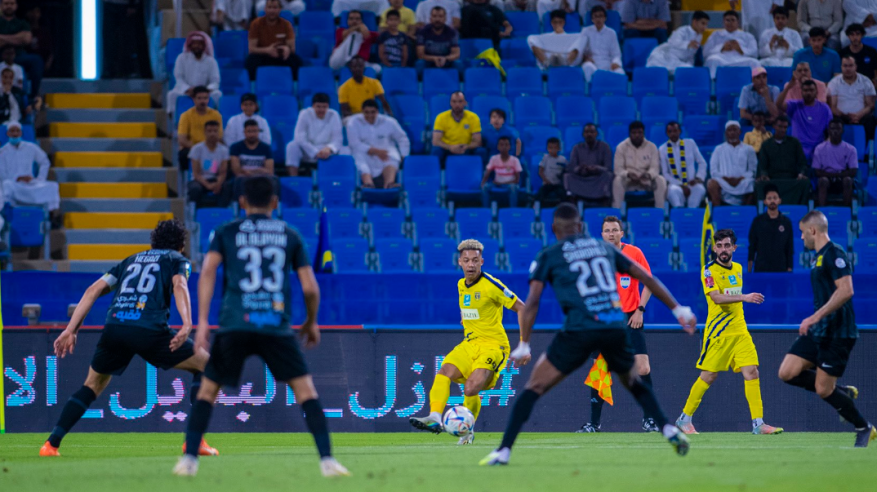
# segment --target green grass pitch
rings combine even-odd
[[[0,434],[0,491],[130,492],[211,491],[257,492],[264,491],[365,491],[398,492],[597,491],[653,492],[674,491],[795,491],[877,491],[877,445],[864,449],[853,449],[853,433],[788,433],[776,436],[755,436],[744,433],[715,433],[692,436],[692,449],[687,457],[679,458],[659,435],[615,433],[592,434],[522,433],[508,467],[484,468],[477,464],[501,439],[498,433],[479,433],[474,446],[458,447],[453,437],[414,433],[362,434],[334,434],[333,441],[336,458],[354,473],[351,478],[325,479],[319,475],[317,454],[309,434],[208,434],[209,443],[219,449],[222,456],[202,458],[197,478],[174,477],[170,472],[180,452],[181,434],[73,434],[65,439],[61,458],[37,457],[46,434]]]

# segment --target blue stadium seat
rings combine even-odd
[[[250,82],[247,71],[241,68],[227,68],[220,70],[220,91],[226,96],[250,92]]]
[[[235,95],[225,95],[221,97],[219,105],[219,110],[222,116],[224,124],[227,124],[228,120],[233,116],[241,113],[240,104],[240,97]],[[182,99],[183,97],[178,98]]]
[[[282,210],[282,217],[285,222],[299,231],[305,238],[310,237],[318,237],[319,233],[319,222],[321,213],[318,209],[302,208],[286,208]]]
[[[365,224],[363,221],[363,214],[360,209],[348,208],[336,208],[326,210],[329,224],[329,235],[333,240],[337,238],[358,238],[364,235]]]
[[[407,196],[408,205],[413,209],[435,207],[440,203],[441,177],[440,164],[436,156],[423,156],[411,155],[405,159],[402,174],[402,184]]]
[[[791,80],[794,69],[791,67],[783,67],[767,66],[766,68],[768,79],[768,84],[776,86],[781,90],[783,89],[785,84]]]
[[[221,31],[215,40],[214,45],[215,58],[220,68],[243,68],[245,60],[249,52],[248,45],[248,35],[247,31]]]
[[[556,67],[548,69],[547,84],[547,96],[557,103],[557,99],[564,96],[584,96],[586,84],[584,79],[584,75],[581,69],[577,67]]]
[[[432,96],[429,100],[429,125],[432,125],[437,115],[445,111],[450,110],[450,99],[448,95],[441,94]]]
[[[689,237],[687,238],[680,238],[678,241],[679,251],[681,255],[679,266],[680,271],[687,272],[698,272],[700,269],[701,241],[700,237],[695,238]]]
[[[682,108],[684,114],[689,115],[702,115],[709,114],[709,106],[712,86],[710,76],[709,69],[705,67],[681,67],[675,70],[674,79],[674,96],[677,100]]]
[[[281,120],[274,123],[269,124],[272,137],[272,141],[271,145],[274,157],[275,165],[275,169],[279,166],[285,166],[286,162],[286,144],[292,141],[294,137],[294,132],[296,124],[296,120],[288,121]]]
[[[469,68],[465,70],[464,81],[464,89],[467,99],[472,100],[474,97],[486,95],[502,95],[502,83],[500,71],[495,68]]]
[[[628,96],[628,81],[626,76],[621,74],[602,70],[598,70],[592,77],[590,85],[590,96],[598,105],[601,98],[609,96]]]
[[[634,84],[636,84],[636,69],[647,66],[645,65],[651,52],[658,44],[657,39],[653,38],[632,38],[624,41],[622,49],[622,66],[625,71],[629,73],[634,72]]]
[[[504,208],[499,210],[499,220],[501,235],[504,241],[514,238],[533,238],[533,224],[535,220],[534,210],[529,208]]]
[[[715,230],[726,229],[731,229],[737,234],[737,245],[748,244],[749,230],[752,222],[757,215],[757,210],[755,206],[722,206],[712,208],[712,218],[715,225]]]
[[[335,271],[339,273],[365,273],[369,272],[368,259],[369,250],[368,241],[362,238],[347,238],[332,241],[332,250],[334,257],[334,263]]]
[[[718,105],[717,114],[722,114],[731,110],[734,98],[740,96],[743,86],[747,85],[752,83],[751,76],[751,69],[748,67],[718,67],[716,72],[715,87],[715,94]]]
[[[418,95],[397,95],[390,98],[390,102],[394,111],[394,115],[399,123],[405,131],[410,141],[412,153],[421,153],[425,150],[424,139],[424,133],[426,126],[426,113],[423,99]]]
[[[859,208],[857,215],[858,223],[858,236],[861,238],[877,238],[877,207],[871,206]],[[793,221],[793,224],[797,225],[797,221]]]
[[[447,238],[447,224],[449,221],[449,214],[447,209],[436,207],[426,207],[422,208],[412,208],[411,213],[415,231],[419,244],[423,245],[423,239]]]
[[[604,217],[612,215],[621,219],[621,210],[614,208],[586,208],[584,211],[584,222],[590,235],[594,237],[600,237],[602,230],[602,226]]]
[[[606,26],[612,28],[616,33],[619,43],[621,43],[623,34],[623,27],[620,14],[618,11],[612,10],[608,10],[607,13]],[[583,26],[586,27],[594,24],[591,20],[590,12],[585,12]],[[567,32],[571,32],[567,27]]]
[[[528,272],[530,266],[544,246],[542,239],[526,238],[513,238],[504,240],[504,249],[508,258],[508,267],[511,272],[520,273]]]
[[[445,174],[446,196],[446,201],[469,200],[481,199],[481,185],[483,164],[480,157],[476,156],[462,155],[451,155],[446,160],[446,170]]]
[[[641,249],[645,257],[648,258],[650,267],[653,273],[669,272],[674,270],[674,264],[673,241],[669,239],[659,238],[644,238],[641,240],[637,241],[637,247]]]
[[[566,21],[564,29],[566,33],[576,33],[581,31],[582,27],[582,22],[577,12],[572,12],[566,14]],[[542,33],[552,32],[552,27],[550,21],[550,12],[546,12],[542,17]]]
[[[521,67],[519,68],[513,68],[507,71],[506,93],[509,98],[514,98],[522,96],[543,96],[543,90],[542,73],[540,69],[533,67]]]
[[[379,271],[383,273],[406,273],[412,271],[411,259],[412,247],[412,240],[403,238],[397,238],[393,239],[376,239],[374,243],[378,258]]]
[[[508,99],[503,96],[494,95],[490,96],[476,96],[472,102],[470,110],[478,115],[482,124],[482,128],[488,126],[490,113],[494,109],[502,109],[506,114],[506,125],[511,125],[513,112],[512,107]]]
[[[293,94],[293,76],[292,71],[289,67],[277,66],[263,66],[258,68],[256,74],[255,91],[258,96],[262,97],[271,94]]]
[[[793,230],[797,233],[797,226],[800,221],[809,210],[808,206],[804,205],[780,205],[779,210],[781,213],[789,218],[793,226]],[[860,209],[859,216],[861,217],[862,209]],[[799,242],[797,236],[795,241]]]
[[[298,176],[294,177],[284,177],[280,179],[281,203],[283,207],[311,207],[311,194],[313,190],[313,179],[310,177],[303,177]]]
[[[548,245],[552,244],[556,242],[556,239],[551,228],[553,221],[554,208],[542,208],[538,216],[539,220],[536,226],[537,230],[537,234],[541,232],[542,237],[546,239]]]
[[[318,93],[337,94],[335,87],[334,75],[332,69],[328,67],[322,67],[306,66],[299,69],[299,80],[297,93],[298,97],[303,98],[303,105],[309,106],[310,99],[313,94]]]
[[[541,33],[539,16],[534,12],[505,12],[505,17],[513,27],[512,36],[515,38],[525,38],[530,35]]]
[[[619,144],[629,137],[629,127],[626,125],[618,125],[614,126],[610,126],[605,132],[605,140],[612,150],[614,152]]]
[[[166,40],[165,51],[165,60],[166,72],[172,76],[176,59],[183,51],[185,43],[185,38],[170,38]]]
[[[335,28],[335,21],[333,15],[329,12],[307,10],[301,13],[299,17],[298,30],[299,34],[303,35],[310,34],[324,35],[328,34],[334,36]]]
[[[345,66],[340,69],[338,73],[338,82],[339,86],[343,84],[351,78],[352,78],[352,74],[349,69]],[[375,70],[371,67],[366,67],[364,74],[365,77],[374,78],[378,78]]]
[[[455,260],[457,252],[457,241],[447,238],[428,238],[419,240],[419,247],[422,257],[422,263],[423,271],[427,273],[455,273],[459,270]]]
[[[234,219],[234,212],[229,208],[200,208],[196,210],[195,219],[199,225],[200,253],[206,253],[209,248],[210,236],[213,230],[219,226]],[[38,210],[41,218],[43,213],[42,209],[31,207],[17,207],[12,211],[15,213],[22,210],[22,213],[35,214]],[[16,246],[15,236],[16,232],[15,219],[13,219],[13,227],[12,246]],[[37,246],[43,243],[41,238]],[[23,209],[34,209],[29,212]],[[27,244],[31,247],[35,244]]]
[[[378,31],[378,20],[376,14],[373,12],[365,10],[360,11],[363,23],[370,31],[374,32]],[[346,29],[349,27],[348,20],[349,11],[342,11],[339,17],[340,19],[340,27]]]
[[[738,240],[737,248],[733,254],[732,261],[739,263],[745,271],[748,266],[748,255],[749,253],[748,242],[741,244]]]
[[[482,52],[488,49],[492,49],[493,45],[492,40],[479,38],[471,38],[467,39],[459,39],[460,55],[460,59],[467,63],[474,61],[477,56]]]
[[[423,98],[427,99],[439,94],[445,95],[448,102],[451,93],[460,90],[460,75],[458,70],[449,70],[434,68],[429,68],[424,70],[423,75]]]
[[[491,210],[487,208],[460,208],[455,211],[454,221],[456,228],[457,240],[460,241],[471,238],[477,239],[483,242],[483,239],[492,237],[492,223],[493,219]]]
[[[653,126],[660,126],[663,131],[667,123],[671,121],[678,121],[678,109],[677,100],[668,96],[647,96],[642,99],[640,107],[641,109],[641,119],[647,129]]]
[[[723,116],[709,116],[687,115],[683,121],[683,126],[688,137],[695,140],[700,148],[711,147],[721,144],[724,140],[724,127],[726,120]]]
[[[311,237],[309,238],[303,238],[304,240],[306,251],[306,257],[310,261],[314,259],[316,254],[319,247],[319,239],[316,237]]]
[[[522,132],[522,143],[525,152],[545,152],[547,140],[552,137],[562,139],[562,135],[557,128],[544,126],[525,127]]]
[[[330,208],[335,207],[349,207],[353,205],[353,195],[356,185],[356,170],[352,156],[337,155],[318,162],[317,183],[323,206]]]
[[[854,244],[855,260],[855,269],[856,273],[871,274],[877,273],[877,237],[869,237],[855,240]]]
[[[498,240],[489,238],[479,239],[481,241],[484,247],[484,252],[483,256],[484,260],[483,270],[489,273],[501,270],[500,255],[500,244]]]
[[[405,236],[405,224],[406,214],[403,209],[395,208],[369,208],[366,215],[371,229],[371,236],[374,240],[383,239],[401,238]]]
[[[563,145],[562,146],[564,152],[569,153],[576,144],[584,141],[583,132],[583,126],[571,126],[565,128],[565,130],[562,141]]]
[[[334,34],[330,32],[320,34],[316,33],[304,34],[299,33],[296,40],[296,52],[302,59],[306,66],[326,66],[330,55],[334,48]]]
[[[514,102],[515,125],[519,128],[530,126],[551,126],[552,122],[552,107],[551,102],[547,97],[537,96],[529,97],[518,97]]]
[[[294,95],[270,95],[263,98],[261,105],[261,115],[272,124],[282,121],[294,123],[297,119],[299,112],[298,101]]]
[[[605,131],[610,127],[616,125],[620,125],[626,127],[633,121],[637,119],[636,101],[633,98],[625,96],[609,96],[601,98],[598,104],[601,128]]]
[[[640,67],[633,70],[632,95],[639,105],[644,97],[669,96],[669,75],[667,69],[660,67]]]
[[[382,83],[386,96],[392,96],[402,94],[411,95],[415,95],[419,94],[419,86],[416,69],[412,68],[403,68],[390,67],[382,69]]]
[[[856,148],[858,160],[861,163],[867,162],[867,141],[864,127],[860,125],[845,125],[844,130],[843,140]]]
[[[653,121],[651,125],[647,124],[646,125],[647,134],[646,137],[649,141],[653,142],[658,147],[662,144],[667,141],[666,132],[666,126],[657,124]],[[710,161],[705,157],[707,159],[707,163]]]
[[[587,123],[596,121],[594,117],[595,111],[595,106],[594,102],[590,97],[582,96],[561,96],[555,102],[557,126],[561,127],[572,126],[582,126]]]
[[[664,210],[660,208],[650,207],[636,207],[627,210],[627,221],[630,234],[629,240],[638,240],[646,238],[664,237]]]
[[[673,208],[670,212],[671,233],[675,235],[680,240],[687,238],[696,238],[700,239],[703,229],[703,224],[705,209],[681,208]]]
[[[194,107],[194,103],[192,99],[188,96],[184,95],[180,95],[176,100],[174,112],[174,126],[178,127],[180,116],[186,111]]]
[[[852,218],[851,208],[845,207],[840,207],[831,206],[818,208],[826,217],[828,221],[828,233],[832,240],[845,247],[849,246],[848,241],[849,224]]]
[[[532,51],[527,42],[526,38],[501,39],[500,46],[500,52],[503,66],[512,68],[517,67],[536,67],[536,59]]]

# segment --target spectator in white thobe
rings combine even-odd
[[[751,68],[762,66],[757,59],[758,53],[758,48],[756,40],[752,34],[739,29],[739,14],[734,11],[728,11],[723,15],[724,29],[715,31],[704,45],[703,54],[706,66],[710,69],[711,77],[715,78],[718,66],[747,66]]]
[[[756,36],[771,27],[771,16],[775,11],[775,9],[784,5],[784,0],[742,0],[741,14],[741,18],[742,29]],[[734,11],[740,0],[729,0],[729,7]]]
[[[582,66],[586,81],[590,82],[593,75],[597,70],[606,70],[621,74],[625,74],[622,67],[621,52],[616,32],[611,28],[605,26],[606,16],[606,9],[600,6],[595,6],[591,12],[591,18],[594,24],[583,29],[580,35],[588,41],[582,43],[585,50],[585,61]]]
[[[4,201],[13,206],[44,206],[51,212],[58,210],[60,205],[59,186],[57,182],[47,181],[50,162],[45,152],[36,144],[29,142],[22,141],[21,125],[16,122],[6,123],[9,142],[0,149],[0,180],[2,184]],[[38,164],[38,173],[34,176],[34,163]]]
[[[855,23],[862,24],[865,29],[865,37],[873,37],[877,36],[877,0],[843,0],[843,7],[845,15],[844,29],[850,25]],[[849,38],[846,36],[845,32],[841,31],[840,35],[842,46],[845,47],[850,44]]]
[[[555,66],[579,66],[581,62],[585,39],[579,34],[569,34],[564,31],[566,19],[566,13],[560,9],[551,12],[550,20],[553,31],[541,34],[527,36],[527,42],[533,53],[540,68],[544,69]]]
[[[668,41],[653,49],[646,63],[646,67],[664,67],[671,73],[675,73],[675,69],[681,67],[693,67],[697,51],[702,45],[703,34],[709,22],[709,15],[702,11],[695,11],[692,17],[691,25],[679,27],[673,32]]]
[[[607,10],[613,10],[620,13],[624,6],[625,0],[578,0],[578,5],[577,9],[581,17],[584,19],[594,6],[601,6]]]
[[[210,96],[217,108],[222,94],[220,90],[220,74],[218,65],[213,55],[213,46],[209,36],[205,32],[196,31],[188,34],[182,54],[177,55],[174,67],[175,86],[167,95],[167,110],[169,114],[174,114],[177,98],[182,95],[193,97],[192,90],[198,86],[206,86],[210,91]]]
[[[706,194],[706,189],[704,183],[706,179],[707,164],[694,140],[686,138],[680,138],[682,130],[678,122],[669,122],[666,127],[667,141],[659,147],[658,152],[660,157],[661,171],[667,182],[667,199],[674,208],[683,207],[696,208],[700,206]]]
[[[373,98],[363,102],[362,113],[352,116],[347,123],[348,142],[358,170],[360,174],[363,187],[385,189],[397,187],[396,177],[402,159],[410,154],[410,142],[405,132],[394,118],[379,114],[377,102]]]
[[[316,162],[321,159],[326,159],[339,151],[343,144],[343,138],[341,118],[337,111],[329,108],[330,97],[324,93],[316,93],[312,98],[312,107],[300,111],[294,132],[294,139],[286,145],[286,165],[291,176],[296,176],[300,174],[301,163],[309,164],[306,175]]]
[[[354,10],[363,11],[368,11],[373,12],[377,16],[389,8],[388,0],[333,0],[331,10],[334,17],[340,17],[342,12]]]
[[[281,0],[281,9],[290,12],[293,16],[297,16],[306,10],[306,5],[304,0]],[[256,3],[256,11],[265,11],[265,5],[267,0],[258,0]]]
[[[256,113],[259,109],[256,95],[251,93],[246,93],[241,96],[241,113],[231,117],[228,121],[227,125],[223,134],[223,139],[228,146],[240,141],[244,140],[244,125],[246,121],[253,120],[257,122],[260,130],[260,134],[259,139],[268,145],[272,145],[272,138],[270,128],[266,119]]]
[[[798,32],[787,27],[788,13],[784,7],[777,7],[773,12],[774,27],[767,29],[761,34],[759,42],[759,53],[760,61],[763,66],[770,66],[791,67],[795,52],[803,48],[803,40]]]
[[[219,25],[225,30],[247,30],[249,23],[253,5],[252,0],[214,0],[213,3],[211,20],[215,24]]]
[[[757,159],[754,149],[740,140],[741,129],[739,122],[731,120],[725,126],[725,136],[726,142],[716,147],[711,157],[710,164],[710,172],[711,178],[706,185],[713,206],[720,206],[723,202],[733,205],[750,204],[754,203],[753,196]]]

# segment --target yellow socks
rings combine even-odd
[[[746,398],[750,409],[751,417],[754,420],[763,418],[763,406],[760,387],[760,379],[755,379],[753,380],[744,380],[744,389]]]
[[[464,406],[470,410],[477,421],[481,408],[481,402],[480,395],[476,395],[468,398],[468,396],[464,397]]]
[[[442,414],[447,404],[447,402],[450,396],[450,390],[451,380],[447,377],[441,374],[436,374],[429,396],[430,402],[430,412],[435,413]]]
[[[704,381],[698,377],[692,387],[684,408],[683,413],[690,417],[694,414],[701,403],[704,394],[709,389],[709,385]],[[748,389],[747,391],[747,398],[748,396]],[[759,402],[760,404],[760,397]]]

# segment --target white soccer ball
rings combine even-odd
[[[457,406],[450,409],[444,414],[443,421],[443,426],[445,431],[450,434],[457,437],[463,437],[468,435],[472,430],[474,425],[475,419],[470,410],[463,406]]]

